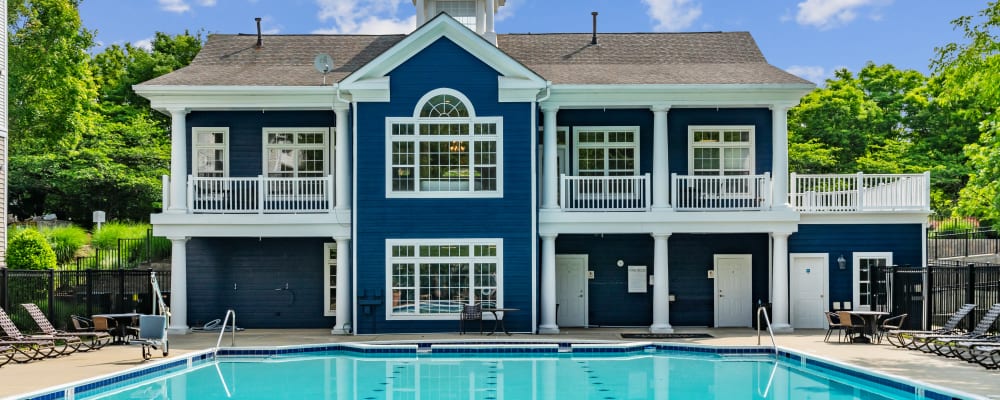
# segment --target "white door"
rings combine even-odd
[[[790,254],[790,304],[791,326],[796,329],[817,329],[826,328],[827,324],[825,314],[828,310],[827,289],[829,262],[827,253],[800,253],[798,254]]]
[[[556,297],[557,307],[556,324],[561,327],[582,327],[588,324],[587,316],[588,312],[587,305],[587,270],[588,260],[587,255],[556,255]]]
[[[715,283],[715,327],[751,327],[752,315],[751,275],[752,267],[752,260],[751,255],[714,255]]]

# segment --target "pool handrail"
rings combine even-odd
[[[756,313],[757,319],[757,344],[760,345],[761,343],[760,327],[761,317],[763,315],[766,326],[772,342],[772,346],[774,350],[775,355],[778,356],[778,350],[771,325],[769,319],[766,308],[763,306],[759,306]]]
[[[231,347],[235,347],[235,334],[237,330],[236,325],[236,315],[234,309],[228,309],[223,320],[217,342],[212,356],[217,356],[218,350],[220,347],[222,338],[226,330],[227,325],[230,320],[230,316],[232,316],[232,338]]]

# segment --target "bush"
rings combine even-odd
[[[7,266],[12,269],[30,269],[34,270],[55,269],[57,265],[56,255],[43,235],[35,229],[23,229],[14,232],[8,244],[7,257]]]
[[[40,231],[47,239],[50,245],[55,252],[58,264],[62,265],[73,261],[78,251],[90,241],[87,232],[83,229],[77,226],[64,226],[66,227],[46,228]]]

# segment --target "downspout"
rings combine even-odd
[[[546,93],[543,97],[536,100],[536,103],[540,103],[547,100],[551,95],[551,88],[552,82],[550,81],[546,81],[546,88],[545,86]]]

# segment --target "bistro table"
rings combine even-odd
[[[484,308],[481,310],[485,313],[486,312],[490,312],[494,317],[494,323],[493,330],[487,335],[492,335],[496,333],[499,326],[502,331],[508,335],[512,335],[507,329],[504,322],[505,317],[507,313],[519,311],[519,309],[515,308]]]
[[[871,338],[875,336],[875,329],[877,329],[879,319],[890,314],[887,312],[860,310],[855,310],[853,311],[848,311],[851,315],[855,315],[861,318],[864,322],[864,328],[860,336],[853,338],[851,342],[858,343],[873,343]]]
[[[140,313],[133,312],[131,313],[122,313],[100,314],[92,315],[92,319],[103,318],[115,321],[114,326],[109,326],[109,333],[115,338],[114,343],[119,344],[127,344],[128,342],[125,338],[130,335],[129,328],[136,325],[139,316],[143,314]]]

